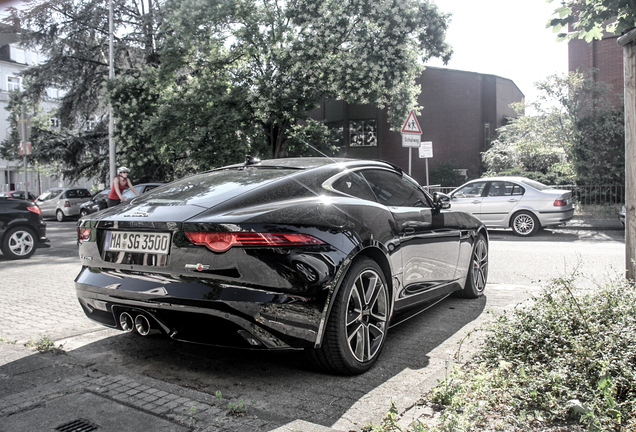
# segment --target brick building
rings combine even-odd
[[[617,106],[621,106],[623,102],[624,83],[623,72],[623,48],[617,43],[618,35],[605,34],[602,40],[594,40],[589,43],[581,39],[574,39],[569,42],[568,49],[568,68],[570,72],[579,71],[584,73],[597,69],[596,81],[603,82],[609,84],[611,88],[610,94]]]
[[[492,75],[434,67],[427,67],[417,82],[423,89],[417,101],[423,108],[417,119],[422,129],[421,140],[433,142],[433,158],[428,160],[429,172],[441,163],[447,162],[470,178],[480,175],[481,154],[494,137],[495,130],[505,124],[507,118],[516,117],[517,113],[510,108],[510,104],[521,101],[524,96],[512,80]],[[327,101],[313,117],[325,120],[330,127],[341,129],[344,153],[347,157],[385,160],[394,163],[408,172],[410,150],[411,153],[411,175],[421,184],[426,184],[426,161],[419,158],[417,149],[410,149],[403,147],[400,133],[389,130],[389,124],[386,110],[381,110],[369,105],[364,106],[348,104],[341,101]]]

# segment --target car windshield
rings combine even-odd
[[[135,199],[135,204],[161,205],[165,206],[194,204],[207,206],[213,203],[219,203],[270,182],[297,172],[297,169],[263,169],[252,167],[237,169],[226,169],[199,174],[179,180],[153,190]]]
[[[526,184],[540,191],[552,189],[552,188],[539,182],[532,180],[528,179],[524,179],[523,178],[522,183]]]

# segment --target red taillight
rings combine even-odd
[[[79,227],[77,227],[77,233],[78,241],[80,244],[90,238],[91,228]]]
[[[71,207],[71,204],[67,199],[64,204],[64,207]]]
[[[189,231],[184,233],[191,242],[197,245],[202,245],[215,252],[225,252],[234,246],[253,247],[274,246],[272,247],[289,246],[312,245],[319,245],[324,244],[324,242],[312,236],[303,234],[291,233],[263,233],[241,232],[193,232]]]
[[[553,204],[553,206],[562,207],[560,206],[565,206],[567,205],[567,201],[563,199],[556,199]]]
[[[36,205],[30,205],[26,208],[30,211],[37,214],[42,215],[41,209]]]

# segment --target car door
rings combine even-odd
[[[394,171],[378,169],[369,169],[360,171],[369,184],[378,202],[388,208],[394,219],[401,253],[402,271],[401,286],[396,295],[396,310],[407,307],[443,294],[442,292],[454,278],[459,254],[460,242],[460,228],[443,223],[445,219],[434,212],[431,200],[415,182],[406,176],[400,175]]]
[[[51,217],[55,216],[57,205],[57,197],[62,193],[62,189],[54,189],[46,192],[37,199],[36,202],[40,208],[42,212],[42,217]]]
[[[525,189],[519,185],[508,181],[492,181],[489,184],[481,203],[480,218],[487,226],[494,227],[507,227],[509,218],[523,196]]]
[[[481,219],[481,207],[483,198],[483,194],[487,185],[488,181],[475,181],[466,184],[454,191],[451,195],[451,208],[455,211],[461,211],[470,213],[480,219]]]

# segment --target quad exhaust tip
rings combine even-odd
[[[158,328],[152,326],[151,322],[146,316],[142,314],[138,314],[133,318],[131,314],[127,312],[122,312],[119,316],[119,323],[122,330],[127,333],[135,331],[142,336],[147,336],[151,334],[158,333],[160,332]]]
[[[143,336],[147,336],[151,331],[151,326],[149,321],[144,315],[140,314],[135,317],[134,324],[135,324],[135,328],[139,334]]]
[[[119,318],[119,322],[121,327],[124,332],[131,332],[135,329],[134,324],[133,318],[132,317],[129,313],[125,312],[124,312],[120,314]]]

